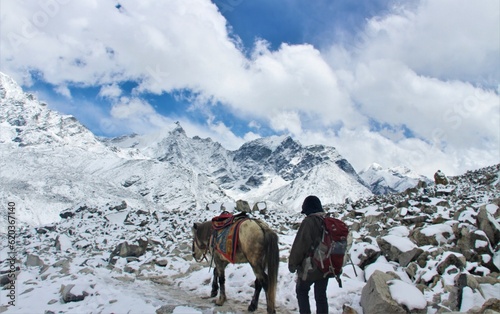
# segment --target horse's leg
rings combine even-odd
[[[258,302],[260,294],[261,291],[263,287],[261,281],[257,278],[256,277],[255,283],[255,287],[254,294],[251,301],[250,305],[248,307],[248,311],[253,312],[258,308]]]
[[[262,286],[265,292],[266,296],[267,312],[270,313],[276,313],[275,309],[274,308],[274,302],[272,299],[271,292],[269,288],[269,278],[267,274],[264,274],[262,281]]]
[[[217,268],[215,267],[213,271],[213,275],[212,288],[211,292],[210,297],[214,297],[217,296],[219,288],[217,272]]]
[[[225,286],[225,269],[228,264],[227,262],[221,260],[216,258],[216,266],[216,270],[220,290],[219,297],[215,302],[215,304],[221,306],[225,303],[226,299]]]

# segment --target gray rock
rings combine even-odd
[[[43,261],[41,260],[39,256],[32,254],[28,254],[26,260],[25,265],[29,267],[44,267],[45,265]]]
[[[409,264],[410,263],[414,261],[424,252],[422,249],[418,248],[413,248],[412,250],[405,252],[401,253],[398,257],[399,264],[404,267],[408,266]]]
[[[481,207],[478,214],[476,218],[477,222],[477,227],[485,232],[488,238],[492,244],[499,243],[500,241],[500,225],[486,209],[485,207]]]
[[[449,266],[453,265],[457,267],[460,271],[464,269],[466,262],[465,257],[461,256],[458,256],[454,254],[449,254],[443,261],[438,264],[437,268],[437,272],[441,275],[443,275],[445,271]]]
[[[406,310],[395,301],[392,299],[387,281],[400,278],[392,274],[387,274],[380,271],[376,270],[370,277],[367,283],[362,290],[360,302],[364,313],[377,314],[385,314],[389,313],[396,314],[407,314]]]
[[[119,244],[112,252],[110,256],[110,262],[115,256],[124,257],[138,257],[143,255],[146,251],[148,244],[148,240],[140,239],[138,241],[138,245],[130,244],[126,241]]]
[[[251,212],[251,210],[250,206],[248,202],[244,200],[238,200],[236,203],[236,211],[243,212]]]
[[[74,284],[70,284],[68,285],[61,285],[60,291],[62,300],[65,303],[72,302],[76,302],[84,300],[85,297],[89,295],[87,292],[83,291],[81,295],[76,295],[70,292],[75,285]]]
[[[377,238],[377,243],[383,254],[388,260],[398,262],[404,267],[405,267],[411,262],[417,259],[423,252],[423,250],[419,248],[414,248],[411,250],[404,252],[400,251],[397,247],[393,246],[390,242],[387,241],[382,237]]]

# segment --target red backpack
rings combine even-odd
[[[344,258],[347,247],[347,239],[349,231],[347,225],[340,220],[332,217],[327,214],[327,215],[323,217],[318,215],[323,221],[323,229],[322,238],[319,244],[312,252],[312,263],[316,265],[323,273],[325,277],[337,277],[338,281],[341,273],[344,262]]]

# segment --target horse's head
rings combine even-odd
[[[193,236],[192,251],[192,255],[194,259],[198,262],[202,262],[205,258],[208,262],[206,255],[209,249],[209,244],[211,225],[204,223],[194,223],[192,229]]]

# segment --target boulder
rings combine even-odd
[[[496,298],[492,298],[492,299],[487,300],[483,305],[481,309],[480,309],[476,312],[473,313],[475,314],[480,314],[478,313],[485,314],[495,314],[500,313],[500,299]]]
[[[72,209],[68,209],[61,211],[59,214],[59,215],[62,219],[66,219],[71,218],[75,216],[75,213],[70,210]]]
[[[427,245],[438,246],[449,243],[456,239],[453,230],[451,226],[447,224],[437,224],[435,225],[430,225],[425,227],[419,228],[414,229],[410,234],[410,238],[416,242],[417,246],[423,246]]]
[[[416,247],[416,245],[407,238],[393,235],[389,235],[377,238],[377,243],[382,252],[387,259],[391,261],[395,261],[400,263],[403,267],[408,265],[412,261],[416,259],[416,258],[424,251]]]
[[[82,291],[77,293],[76,294],[70,291],[76,286],[74,284],[70,284],[68,285],[61,285],[60,292],[62,300],[65,303],[72,302],[76,302],[84,300],[85,297],[89,295],[86,291]]]
[[[443,275],[448,267],[452,265],[456,267],[461,271],[463,270],[466,264],[466,260],[464,256],[460,254],[448,253],[443,256],[443,259],[439,262],[437,266],[437,270],[438,274]]]
[[[140,239],[138,241],[138,245],[130,244],[126,241],[119,244],[118,245],[112,252],[110,256],[110,262],[115,256],[124,257],[138,257],[143,255],[146,251],[148,244],[148,240]]]
[[[118,205],[114,206],[110,206],[109,209],[109,210],[114,211],[112,210],[120,211],[126,209],[128,205],[127,204],[125,201],[123,201]]]
[[[476,254],[474,250],[474,245],[469,227],[465,226],[462,226],[457,233],[458,233],[457,238],[458,236],[457,245],[459,252],[463,254],[467,260],[471,260]]]
[[[377,314],[385,314],[389,313],[396,314],[405,314],[408,312],[392,298],[390,292],[387,282],[393,279],[399,279],[394,273],[386,273],[376,270],[370,277],[366,285],[363,287],[360,302],[364,313]]]
[[[43,261],[41,260],[39,256],[32,254],[27,254],[25,265],[29,267],[44,267],[45,265]]]
[[[68,236],[64,234],[61,234],[57,236],[55,240],[55,246],[58,251],[65,252],[71,249],[72,248],[72,244],[71,240]]]
[[[434,180],[436,185],[448,185],[449,183],[449,182],[445,174],[439,170],[434,174]]]
[[[267,203],[264,201],[260,201],[262,202],[256,202],[253,207],[252,210],[252,212],[258,212],[262,214],[265,214],[267,211]]]
[[[360,242],[353,245],[350,251],[350,255],[354,263],[358,265],[361,269],[365,269],[365,267],[373,263],[378,259],[381,254],[380,249],[375,245],[365,242]]]
[[[416,261],[419,256],[424,252],[421,248],[416,247],[409,251],[404,252],[399,255],[398,258],[399,264],[403,267],[404,267],[408,266],[411,262]]]
[[[251,210],[250,206],[248,202],[244,200],[238,200],[236,203],[236,211],[243,212],[251,212]]]
[[[477,222],[477,227],[485,232],[487,236],[490,241],[490,243],[495,244],[500,242],[500,225],[488,211],[485,207],[481,207],[476,218]]]

